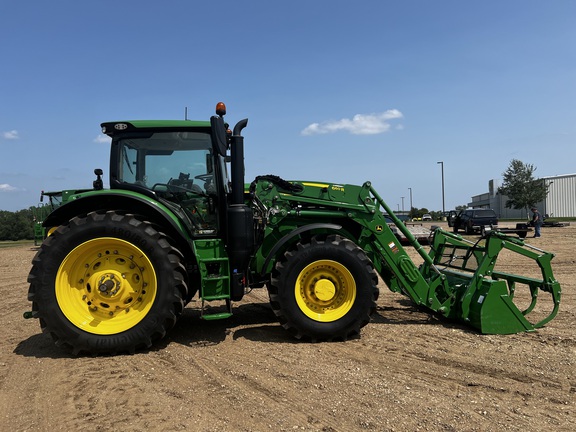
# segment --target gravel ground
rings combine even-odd
[[[51,431],[87,429],[97,431],[173,431],[180,430],[209,431],[505,431],[576,431],[576,338],[574,334],[576,300],[574,279],[576,226],[560,228],[544,228],[542,238],[527,241],[557,254],[552,266],[564,292],[559,316],[538,332],[504,336],[482,335],[460,325],[443,322],[413,307],[409,300],[382,287],[377,313],[358,339],[334,343],[304,343],[293,340],[276,321],[264,290],[255,290],[235,306],[235,316],[225,321],[202,322],[196,301],[189,304],[174,330],[150,351],[114,357],[72,357],[54,345],[49,335],[41,333],[37,320],[23,320],[22,313],[29,309],[26,278],[36,248],[21,246],[0,249],[1,326],[4,336],[0,343],[0,431]],[[513,260],[505,264],[524,275],[524,268]]]

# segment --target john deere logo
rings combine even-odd
[[[379,225],[377,225],[375,229],[376,229],[377,232],[381,232],[383,230],[383,226]]]

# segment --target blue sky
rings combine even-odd
[[[471,196],[487,192],[489,179],[499,179],[513,158],[537,166],[536,176],[576,173],[576,2],[564,0],[456,1],[229,1],[207,2],[177,1],[3,1],[0,8],[0,210],[14,211],[38,204],[40,191],[91,187],[96,166],[108,173],[108,140],[100,136],[100,122],[131,119],[182,119],[187,106],[189,119],[208,120],[218,100],[227,103],[229,123],[249,117],[245,135],[247,181],[261,174],[275,174],[284,178],[360,184],[369,179],[393,209],[409,208],[409,187],[413,193],[413,206],[442,210],[440,161],[444,162],[446,210],[470,202]]]

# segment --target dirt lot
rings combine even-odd
[[[92,430],[97,431],[191,430],[198,431],[419,431],[576,431],[576,294],[575,265],[576,223],[566,228],[545,228],[541,239],[531,239],[527,242],[556,253],[554,271],[563,288],[563,301],[558,317],[538,332],[504,336],[485,336],[463,326],[442,322],[414,308],[404,297],[392,293],[382,284],[378,312],[358,339],[340,343],[303,343],[292,340],[276,322],[263,290],[255,290],[236,306],[235,315],[225,322],[201,322],[196,304],[192,302],[168,337],[148,352],[114,357],[72,357],[55,346],[49,336],[41,333],[37,320],[23,320],[22,312],[29,310],[26,278],[35,249],[27,246],[0,249],[1,327],[3,331],[0,353],[0,431]],[[509,263],[519,273],[525,273],[519,264]]]

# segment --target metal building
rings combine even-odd
[[[545,201],[536,204],[541,214],[546,214],[552,217],[576,217],[576,174],[567,174],[565,175],[551,176],[542,178],[549,187],[548,189],[549,193]],[[532,214],[526,214],[526,210],[522,209],[519,210],[506,207],[507,197],[498,193],[499,181],[495,179],[489,181],[489,192],[474,196],[468,206],[474,208],[493,208],[500,219],[509,219],[530,218]]]
[[[569,174],[563,175],[547,177],[543,178],[548,186],[548,195],[545,201],[539,204],[539,208],[542,214],[547,214],[551,217],[576,217],[576,174]]]

